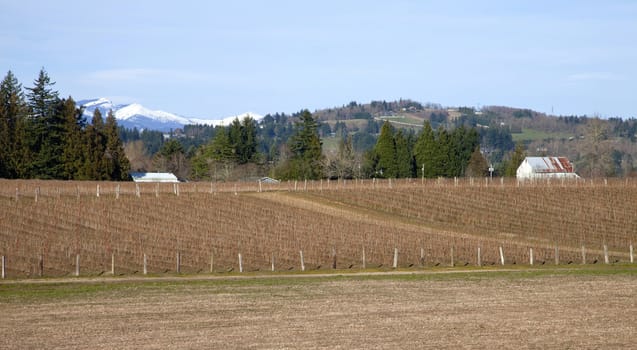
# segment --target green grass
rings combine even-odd
[[[386,120],[390,122],[391,123],[395,123],[404,127],[405,126],[404,124],[409,124],[415,127],[422,127],[423,125],[423,120],[417,118],[406,116],[383,116],[382,115],[381,120]],[[403,123],[403,124],[399,124],[399,123]]]
[[[548,132],[530,129],[523,129],[523,133],[513,133],[512,138],[514,142],[523,141],[538,141],[550,139],[567,139],[573,135],[569,133],[565,132]]]
[[[48,282],[44,279],[36,282],[10,282],[0,283],[0,306],[4,303],[31,303],[67,300],[81,300],[89,298],[114,297],[122,298],[157,293],[204,291],[211,294],[222,293],[232,293],[245,287],[256,288],[256,293],[271,286],[296,286],[328,282],[369,280],[376,281],[441,281],[450,280],[479,281],[489,279],[506,279],[510,280],[549,277],[628,275],[637,277],[637,265],[629,264],[614,264],[612,265],[565,265],[536,267],[522,266],[507,266],[503,272],[497,267],[480,267],[458,268],[442,267],[419,269],[398,269],[405,274],[393,274],[388,270],[369,270],[361,271],[341,270],[329,271],[326,276],[316,276],[317,273],[326,273],[326,271],[300,274],[296,273],[277,273],[261,275],[253,274],[229,274],[224,276],[212,275],[210,279],[201,279],[201,275],[193,276],[185,275],[143,279],[120,279],[116,277],[87,282],[78,281],[71,278],[61,283],[58,279]],[[189,279],[195,276],[199,279]]]
[[[338,146],[341,139],[340,137],[323,137],[325,138],[321,138],[323,152],[329,153],[330,152],[337,152],[338,150]]]

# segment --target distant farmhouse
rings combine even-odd
[[[179,182],[178,178],[174,174],[170,173],[162,173],[140,172],[131,172],[130,175],[134,182],[143,183],[155,183],[159,182],[164,183],[175,183]]]
[[[580,178],[575,172],[572,163],[565,157],[526,157],[517,170],[517,179],[522,180],[555,179],[576,179]]]

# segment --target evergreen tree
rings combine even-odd
[[[26,115],[27,109],[21,85],[10,70],[0,84],[0,178],[12,178],[25,177],[24,163],[29,159],[25,142],[26,140],[25,129]]]
[[[86,128],[85,137],[85,161],[84,165],[79,173],[78,179],[104,180],[108,179],[108,173],[106,161],[104,157],[106,146],[106,141],[104,135],[104,123],[101,112],[97,109],[95,109],[91,122]]]
[[[282,174],[284,178],[306,179],[319,179],[324,176],[322,147],[322,143],[318,135],[318,127],[316,122],[308,110],[304,110],[299,114],[300,121],[295,124],[295,134],[292,135],[288,143],[292,156],[288,164],[285,165]]]
[[[393,128],[390,123],[386,121],[381,128],[380,134],[377,142],[374,151],[378,158],[378,161],[376,165],[376,171],[379,177],[388,178],[396,178],[398,174],[396,147],[393,132]]]
[[[411,148],[409,145],[408,137],[405,137],[402,130],[399,130],[395,136],[396,158],[397,173],[396,176],[398,178],[409,178],[413,177],[413,168],[414,170]]]
[[[240,161],[245,162],[255,161],[260,157],[257,151],[258,145],[257,132],[257,128],[255,120],[251,116],[246,116],[242,122],[242,141],[243,146]]]
[[[480,151],[480,147],[477,146],[471,156],[467,165],[467,169],[466,170],[465,175],[471,177],[483,177],[487,175],[488,169],[489,167],[486,160]]]
[[[518,142],[515,147],[515,149],[512,153],[511,158],[507,163],[505,167],[505,176],[510,177],[517,177],[517,170],[526,157],[523,144],[520,142]]]
[[[234,152],[237,164],[244,164],[254,160],[257,152],[257,133],[254,119],[247,115],[241,122],[237,117],[231,124],[228,136]]]
[[[51,81],[43,67],[34,83],[34,87],[28,89],[27,99],[30,112],[30,118],[27,125],[28,129],[28,143],[33,159],[29,165],[29,177],[36,178],[61,178],[63,175],[63,165],[61,159],[62,152],[63,128],[63,118],[58,114],[56,110],[59,100],[57,91],[52,90],[52,86],[56,83]]]
[[[232,163],[236,160],[235,156],[235,152],[231,140],[230,136],[230,132],[226,132],[226,130],[222,129],[217,133],[215,137],[212,141],[211,147],[212,153],[212,158],[217,161],[227,163]]]
[[[467,129],[463,124],[453,130],[450,135],[450,164],[447,176],[464,176],[467,165],[475,149],[479,144],[479,135],[475,129]]]
[[[225,127],[217,131],[214,138],[208,144],[201,146],[192,160],[192,166],[191,173],[194,179],[203,179],[228,180],[236,159],[234,150],[230,140],[230,134],[231,128],[227,133]]]
[[[29,91],[27,98],[29,102],[31,117],[35,119],[46,120],[46,118],[53,114],[56,103],[59,101],[58,92],[52,89],[52,87],[56,83],[52,81],[43,67],[39,73],[38,77],[34,82],[34,87],[26,89]]]
[[[107,171],[109,180],[120,181],[128,179],[128,173],[130,169],[130,163],[125,154],[123,145],[119,137],[117,122],[111,109],[108,115],[104,126],[105,146],[105,157],[107,164]]]
[[[86,122],[83,116],[83,111],[77,108],[74,100],[70,97],[67,99],[62,100],[58,107],[58,112],[64,120],[64,136],[62,153],[63,171],[63,179],[79,179],[86,160],[86,155],[87,151],[85,148],[84,129],[86,126]]]
[[[189,172],[189,166],[186,160],[183,147],[179,141],[173,138],[172,138],[163,144],[159,151],[155,156],[153,160],[153,164],[158,171],[166,172],[170,172],[174,174],[179,178],[183,178],[187,176]]]
[[[450,153],[451,149],[451,144],[449,134],[444,127],[440,126],[437,131],[436,146],[436,150],[434,156],[434,175],[437,177],[445,177],[450,176],[453,172],[451,166],[451,157]]]
[[[432,178],[436,176],[434,163],[436,152],[436,141],[434,132],[429,121],[424,121],[423,129],[418,137],[414,146],[414,157],[419,178],[423,176],[428,178]],[[424,174],[422,173],[424,168]]]
[[[227,138],[232,150],[232,154],[236,155],[236,161],[241,162],[240,158],[243,158],[242,150],[243,136],[242,137],[243,132],[241,123],[238,118],[235,118],[229,127],[227,133]]]

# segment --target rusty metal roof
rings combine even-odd
[[[565,157],[527,157],[525,160],[531,167],[535,173],[574,173],[574,168],[570,161]]]

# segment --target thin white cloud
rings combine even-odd
[[[608,72],[584,72],[580,73],[572,74],[568,76],[568,80],[573,81],[618,81],[625,80],[625,78],[616,74]]]

